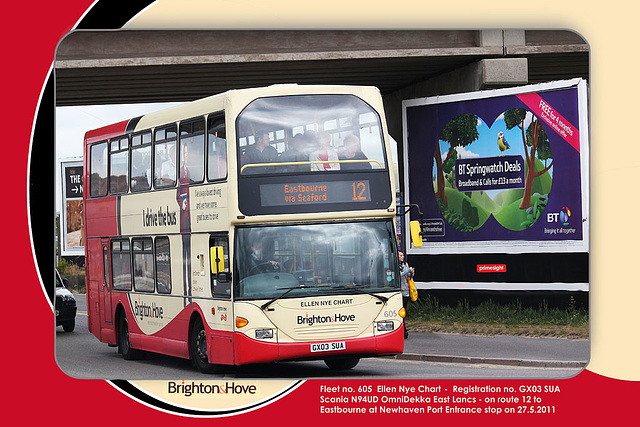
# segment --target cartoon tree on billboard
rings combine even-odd
[[[549,170],[553,164],[553,159],[542,171],[535,171],[536,161],[536,156],[545,163],[550,157],[551,152],[548,139],[540,121],[535,115],[529,127],[525,129],[525,120],[527,116],[527,110],[520,108],[513,108],[505,112],[504,119],[507,129],[512,129],[517,126],[521,131],[524,150],[526,157],[527,173],[525,181],[525,188],[522,200],[519,209],[528,209],[531,205],[531,198],[534,178],[541,176]]]
[[[449,148],[446,158],[443,159],[440,148],[440,144],[436,144],[436,151],[434,155],[437,171],[436,175],[437,185],[436,197],[441,200],[444,206],[447,207],[447,199],[445,193],[445,185],[444,166],[455,156],[456,152],[455,147],[460,146],[465,147],[478,139],[479,135],[477,128],[478,118],[476,115],[469,113],[457,115],[447,123],[438,139],[449,144]]]

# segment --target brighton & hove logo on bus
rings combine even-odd
[[[135,317],[139,317],[141,321],[145,318],[156,319],[163,319],[163,312],[164,310],[162,306],[158,306],[155,302],[149,305],[144,302],[140,302],[134,301],[134,313]]]
[[[307,312],[304,316],[297,316],[297,325],[307,324],[308,326],[312,326],[315,324],[322,324],[338,322],[355,322],[356,316],[353,314],[345,314],[337,313],[334,315],[330,315],[324,316],[314,315],[310,316]]]

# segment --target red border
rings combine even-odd
[[[46,1],[26,2],[9,2],[4,6],[6,19],[2,29],[4,66],[2,70],[4,118],[11,126],[10,150],[4,155],[11,155],[14,161],[3,162],[2,173],[5,182],[15,184],[3,186],[4,200],[9,202],[11,225],[0,249],[5,265],[3,283],[10,287],[4,295],[15,295],[16,301],[5,305],[3,312],[5,322],[2,359],[5,370],[3,383],[8,393],[4,394],[5,415],[36,422],[86,422],[96,427],[119,421],[138,419],[152,425],[187,421],[210,425],[211,419],[184,418],[154,409],[129,398],[106,381],[78,380],[68,377],[59,370],[54,359],[53,312],[42,287],[34,264],[29,232],[27,195],[29,146],[33,124],[42,89],[51,68],[57,43],[69,32],[92,3],[88,0],[70,0],[63,3]],[[552,398],[559,411],[553,415],[510,416],[434,415],[427,418],[423,415],[321,415],[319,411],[320,386],[351,386],[383,384],[390,385],[451,384],[453,380],[314,380],[306,382],[292,393],[269,405],[248,413],[231,417],[234,423],[263,422],[267,420],[288,420],[308,426],[320,426],[369,422],[375,423],[434,422],[472,423],[481,418],[495,425],[539,426],[543,424],[595,424],[602,420],[613,423],[635,418],[636,397],[640,390],[639,382],[615,380],[586,371],[572,379],[549,381],[510,380],[506,381],[465,381],[468,385],[543,384],[559,385],[563,391]],[[50,212],[43,212],[42,218],[32,219],[50,221]],[[18,299],[30,304],[18,304]]]

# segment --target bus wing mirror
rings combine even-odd
[[[423,242],[422,239],[421,230],[421,226],[420,221],[410,221],[410,231],[412,242],[414,247],[422,247]]]
[[[225,268],[224,263],[224,248],[221,246],[215,246],[210,248],[210,255],[211,273],[216,274],[224,272]]]

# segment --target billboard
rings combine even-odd
[[[407,248],[409,255],[469,255],[469,265],[474,263],[474,254],[481,254],[486,263],[478,261],[467,267],[475,274],[448,275],[447,281],[487,281],[475,275],[484,272],[510,273],[490,279],[495,282],[555,282],[554,289],[565,289],[559,282],[567,280],[575,284],[568,288],[586,290],[586,270],[574,278],[550,274],[526,277],[527,264],[537,255],[564,253],[567,257],[552,257],[558,268],[572,256],[578,256],[580,266],[588,265],[589,237],[589,160],[586,81],[580,79],[519,87],[403,101],[405,184],[405,196],[409,203],[418,205],[425,219],[422,226],[423,246]],[[508,256],[486,258],[487,254],[504,254]]]
[[[82,160],[66,160],[61,162],[61,181],[62,187],[61,196],[62,196],[60,229],[61,247],[61,255],[66,256],[75,256],[84,255],[84,247],[83,218],[82,214],[83,206],[83,165]]]

